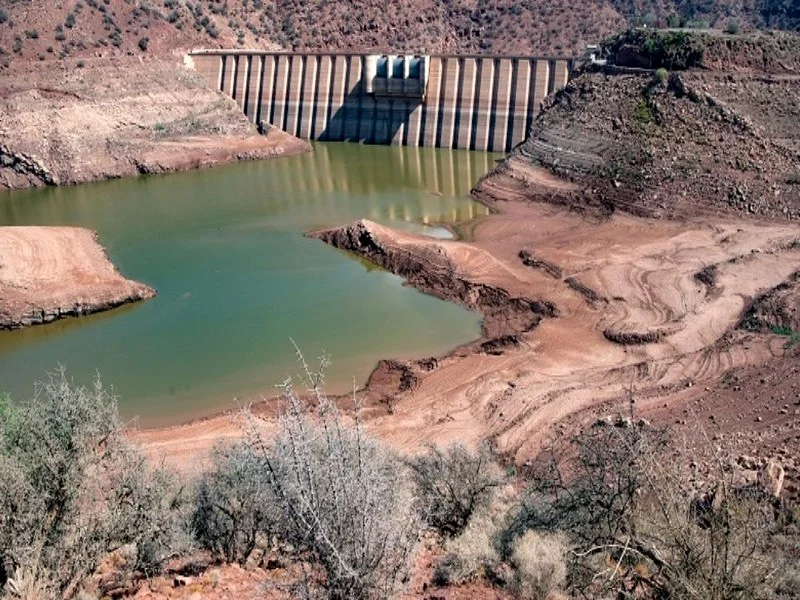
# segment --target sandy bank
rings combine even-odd
[[[127,57],[32,63],[8,73],[0,84],[0,189],[47,185],[65,185],[146,173],[157,173],[212,166],[235,161],[289,156],[310,150],[307,143],[276,129],[260,136],[235,101],[211,89],[201,77],[184,68],[177,58],[143,60]]]
[[[482,186],[484,197],[498,212],[476,224],[472,241],[436,240],[383,227],[367,221],[311,234],[333,245],[358,254],[398,274],[419,289],[485,312],[483,339],[427,361],[381,361],[362,393],[369,428],[403,450],[414,450],[422,441],[490,440],[497,449],[522,463],[555,436],[564,435],[579,423],[596,418],[633,392],[650,403],[667,402],[685,386],[714,385],[727,370],[762,364],[783,353],[783,344],[772,335],[738,330],[737,325],[755,298],[791,279],[800,266],[800,226],[791,223],[715,218],[680,222],[648,219],[619,214],[603,219],[589,218],[550,204],[502,200],[488,191],[527,185],[547,188],[549,175],[530,171],[528,182],[490,178]],[[239,427],[226,415],[181,427],[135,433],[135,437],[178,464],[206,450],[216,435],[236,436]],[[710,265],[716,265],[713,286],[696,276]],[[532,306],[548,307],[547,311],[533,311]]]
[[[61,317],[83,315],[110,309],[128,303],[153,297],[156,292],[146,285],[123,278],[107,257],[94,232],[83,228],[63,227],[0,227],[0,329],[12,329],[52,321]]]

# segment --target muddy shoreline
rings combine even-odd
[[[470,240],[438,240],[395,230],[363,220],[343,227],[311,232],[307,235],[366,259],[398,275],[419,290],[481,312],[485,316],[481,338],[440,356],[419,360],[380,360],[358,395],[368,428],[403,451],[414,451],[423,441],[442,442],[487,440],[510,460],[523,462],[551,440],[627,400],[631,386],[642,399],[642,410],[663,405],[688,386],[713,388],[718,377],[726,371],[766,364],[784,352],[773,334],[737,331],[740,320],[757,296],[787,282],[800,267],[800,228],[796,224],[768,221],[742,223],[736,219],[658,221],[627,215],[597,216],[576,213],[555,205],[514,200],[521,183],[501,171],[481,181],[476,197],[491,207],[493,213],[476,224]],[[234,410],[181,425],[131,432],[155,456],[165,457],[178,466],[206,453],[218,436],[233,438],[241,435]],[[528,171],[544,194],[564,191],[564,185],[545,173]],[[710,264],[717,265],[712,288],[694,276]],[[274,414],[274,402],[264,401],[254,408],[268,419]],[[531,267],[531,255],[549,265],[549,269]]]

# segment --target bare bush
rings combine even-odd
[[[98,381],[89,389],[72,385],[61,370],[37,387],[34,399],[23,404],[0,402],[0,585],[8,594],[43,581],[52,592],[67,598],[73,595],[109,552],[124,545],[136,544],[137,567],[156,570],[178,539],[177,522],[169,511],[177,499],[169,476],[163,471],[151,472],[140,454],[124,440],[115,402]]]
[[[410,553],[418,538],[419,528],[412,508],[411,495],[402,464],[393,454],[364,432],[357,418],[348,424],[322,390],[322,376],[327,362],[324,358],[316,375],[303,362],[307,388],[316,409],[312,411],[298,395],[289,380],[284,385],[285,410],[280,420],[280,431],[272,441],[266,441],[255,419],[251,419],[250,443],[264,461],[272,491],[283,511],[281,538],[293,546],[305,563],[309,562],[323,573],[308,572],[302,589],[306,596],[322,593],[332,599],[360,599],[389,597],[406,572]]]
[[[445,449],[430,445],[425,453],[409,460],[419,509],[430,525],[446,536],[456,536],[463,531],[473,514],[478,510],[489,505],[503,479],[501,470],[493,460],[488,447],[483,446],[476,455],[462,444],[454,444]]]
[[[613,590],[627,594],[641,593],[668,598],[700,598],[714,600],[770,597],[779,586],[791,556],[775,544],[776,534],[783,532],[770,495],[757,487],[737,487],[730,461],[715,448],[716,469],[699,485],[682,466],[690,462],[689,456],[665,461],[666,436],[645,425],[624,421],[592,427],[574,439],[575,451],[559,462],[555,456],[533,481],[522,506],[505,535],[506,548],[513,548],[514,541],[531,528],[567,532],[574,543],[570,573],[571,584],[585,593],[598,594]]]
[[[579,543],[588,547],[603,544],[606,540],[623,538],[630,530],[632,514],[637,496],[646,484],[646,476],[641,467],[641,458],[645,453],[665,451],[667,440],[664,432],[637,426],[621,420],[619,425],[595,426],[573,439],[563,453],[553,452],[545,455],[535,469],[523,502],[505,535],[504,546],[507,554],[513,541],[530,529],[541,531],[565,531]]]
[[[212,466],[198,481],[194,495],[193,531],[200,545],[212,552],[214,556],[227,562],[236,562],[243,564],[256,547],[260,539],[267,540],[276,532],[281,513],[268,479],[268,472],[262,459],[256,456],[251,445],[239,443],[215,448],[211,458]]]
[[[567,543],[564,534],[540,533],[529,530],[514,542],[512,546],[511,558],[515,571],[515,585],[517,597],[527,600],[545,600],[552,597],[563,589],[566,582],[566,561]]]

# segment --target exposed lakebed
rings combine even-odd
[[[0,332],[0,389],[21,400],[33,394],[33,382],[61,362],[78,382],[88,383],[96,372],[117,391],[124,417],[139,416],[145,425],[177,422],[255,399],[275,395],[274,385],[298,371],[290,339],[294,339],[310,361],[324,350],[332,356],[328,387],[339,392],[363,383],[379,358],[431,356],[480,336],[479,315],[403,286],[399,278],[302,235],[306,230],[339,225],[363,218],[432,235],[447,235],[435,224],[464,222],[489,211],[468,198],[471,186],[492,166],[496,155],[443,150],[318,143],[312,153],[286,159],[238,164],[211,170],[113,181],[90,185],[10,193],[0,198],[0,225],[75,225],[95,229],[111,260],[124,275],[157,288],[156,299],[101,314],[13,332]]]

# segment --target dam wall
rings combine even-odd
[[[342,54],[296,54],[248,51],[201,50],[189,53],[187,62],[215,88],[233,98],[253,123],[267,123],[304,139],[332,141],[353,141],[374,144],[451,148],[505,152],[523,141],[545,97],[567,83],[572,66],[572,58]]]

